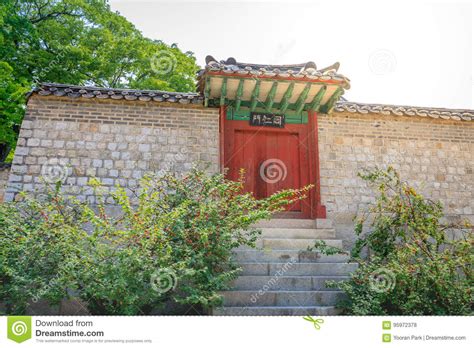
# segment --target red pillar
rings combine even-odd
[[[320,163],[319,156],[318,133],[318,126],[317,113],[313,111],[308,111],[308,125],[309,137],[308,142],[310,146],[309,154],[310,162],[310,177],[311,181],[314,185],[314,187],[310,192],[310,197],[312,209],[311,218],[326,218],[326,208],[321,202],[320,177]]]
[[[225,166],[224,151],[224,132],[226,113],[226,107],[224,106],[220,106],[219,111],[219,160],[220,170],[222,174],[224,171]]]

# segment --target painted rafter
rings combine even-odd
[[[257,80],[253,91],[252,93],[251,106],[250,108],[252,112],[254,111],[259,101],[258,98],[259,98],[260,90],[260,85],[261,81],[259,80]]]
[[[296,105],[296,112],[297,114],[301,113],[305,105],[305,101],[308,95],[309,91],[311,87],[311,83],[307,83],[303,90],[299,96],[297,101],[295,105]]]
[[[344,90],[340,87],[338,87],[338,88],[332,95],[322,108],[322,112],[327,113],[331,112],[331,111],[335,105],[335,103],[339,100],[340,96],[344,93]]]
[[[239,78],[237,83],[232,85],[228,82],[237,80],[230,77],[224,77],[220,78],[220,85],[210,88],[214,85],[212,77],[208,77],[203,92],[205,106],[223,106],[231,103],[238,112],[243,108],[248,108],[253,112],[257,110],[268,112],[276,112],[284,114],[290,112],[294,112],[301,115],[304,110],[319,111],[325,113],[329,113],[336,105],[336,103],[344,92],[343,87],[338,87],[326,102],[322,105],[322,101],[328,93],[329,86],[325,84],[306,82],[295,97],[296,81],[288,81],[286,89],[278,103],[276,100],[277,91],[282,82],[274,80],[264,96],[262,96],[261,89],[261,79],[254,79],[255,83],[252,90],[252,85],[245,84],[248,79],[243,78]],[[315,95],[307,102],[308,97],[311,89],[320,86]],[[211,97],[214,88],[218,89],[218,94],[215,98]],[[250,87],[250,98],[244,98],[245,92]],[[290,103],[290,99],[297,97],[297,99],[294,103]],[[233,94],[233,98],[228,96]]]
[[[220,101],[220,105],[223,106],[225,105],[225,103],[227,92],[227,78],[223,78],[221,89]]]
[[[288,87],[284,94],[280,103],[280,111],[281,113],[285,113],[289,105],[289,101],[292,96],[295,82],[291,82]]]
[[[238,111],[240,108],[242,99],[244,83],[245,80],[244,79],[240,79],[236,94],[235,109]]]
[[[270,90],[267,96],[267,98],[265,104],[265,109],[267,112],[271,111],[276,93],[278,85],[278,81],[274,81]]]
[[[314,111],[318,111],[322,99],[327,89],[327,87],[326,85],[322,85],[320,89],[316,94],[312,101],[309,105],[308,110]]]

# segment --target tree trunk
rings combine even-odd
[[[5,162],[6,159],[9,153],[11,148],[9,144],[0,144],[0,163]]]

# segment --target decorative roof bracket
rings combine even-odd
[[[306,110],[330,112],[344,91],[350,87],[349,80],[338,72],[339,62],[323,69],[318,70],[314,61],[303,64],[285,65],[265,65],[241,63],[232,58],[219,62],[209,55],[206,59],[206,67],[199,74],[198,90],[204,95],[206,106],[229,106],[239,111],[245,108],[252,112],[257,111],[282,114],[289,112],[299,115]]]

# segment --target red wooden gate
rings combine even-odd
[[[245,187],[246,192],[253,192],[256,198],[267,197],[276,192],[284,189],[304,187],[310,183],[316,185],[308,197],[289,206],[287,210],[291,212],[288,217],[308,218],[325,217],[325,209],[320,205],[319,186],[319,168],[317,156],[317,138],[315,134],[315,125],[312,121],[307,124],[286,124],[284,128],[257,127],[249,125],[249,121],[225,120],[225,108],[221,108],[221,164],[223,168],[228,168],[227,178],[237,180],[241,168],[245,169],[246,176]]]

